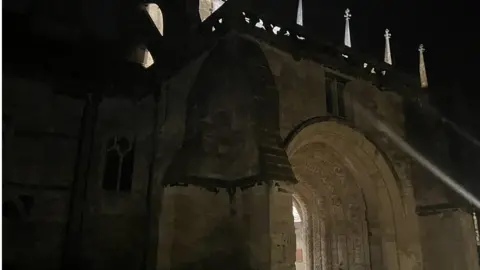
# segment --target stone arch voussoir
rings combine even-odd
[[[343,162],[353,174],[358,186],[362,192],[366,205],[366,216],[371,237],[369,241],[371,246],[377,242],[376,252],[378,256],[371,256],[372,268],[384,267],[388,269],[421,269],[420,256],[413,247],[419,245],[416,220],[413,216],[407,215],[400,190],[397,184],[398,178],[393,169],[388,158],[382,151],[363,134],[354,128],[334,119],[321,119],[324,121],[311,121],[294,132],[287,142],[286,149],[289,158],[295,157],[297,150],[316,143],[322,143],[326,145],[343,158]],[[294,187],[293,193],[309,193],[308,190],[316,190],[310,184],[299,179],[298,188]],[[316,206],[318,211],[328,212],[323,204],[323,210],[314,203],[317,198],[305,198],[307,210],[311,211],[312,206]],[[312,191],[310,197],[318,197],[318,192]],[[315,221],[314,216],[309,222]]]

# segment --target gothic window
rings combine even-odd
[[[297,12],[297,16],[296,23],[299,25],[303,26],[303,5],[302,0],[299,0],[298,5]]]
[[[132,186],[132,182],[134,159],[134,145],[127,139],[123,137],[114,137],[108,140],[106,151],[106,155],[104,175],[102,186],[104,190],[117,191],[130,191]]]
[[[163,27],[164,29],[163,22],[163,15],[161,10],[157,4],[152,3],[146,5],[146,9],[151,18],[158,30],[161,35],[163,35]]]
[[[202,22],[203,21],[206,19],[224,4],[224,0],[200,0],[199,3],[199,14]]]
[[[161,10],[157,4],[151,3],[152,4],[147,4],[145,8],[158,30],[161,35],[163,35],[163,27],[164,29],[163,20],[163,15]],[[144,51],[143,63],[141,64],[146,68],[147,68],[152,65],[154,61],[150,53],[146,47]]]
[[[326,83],[325,87],[326,91],[326,101],[327,113],[330,115],[336,116],[344,118],[346,117],[345,108],[344,91],[345,85],[345,80],[334,75],[326,72]]]

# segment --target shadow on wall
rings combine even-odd
[[[214,251],[196,262],[186,263],[171,269],[174,270],[196,270],[211,269],[248,270],[252,269],[249,265],[249,260],[250,256],[248,252],[248,245],[240,246],[237,244],[244,242],[239,228],[232,221],[226,220],[225,221],[212,230],[210,234],[206,236],[205,242],[209,243],[208,246]]]

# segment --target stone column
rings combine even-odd
[[[248,264],[249,269],[266,270],[293,270],[295,266],[295,237],[292,210],[292,195],[288,193],[278,185],[262,184],[241,191],[239,188],[231,201],[225,191],[221,190],[217,193],[196,187],[166,187],[163,200],[162,215],[160,222],[157,269],[187,269],[199,266],[223,266],[230,265],[228,269],[245,269]]]
[[[295,270],[295,262],[296,240],[293,215],[292,212],[292,194],[285,189],[284,184],[276,183],[269,189],[269,213],[271,245],[270,254],[271,260],[270,269],[281,270]]]
[[[159,222],[158,233],[158,241],[156,259],[157,260],[155,269],[160,270],[164,270],[171,269],[171,250],[175,232],[175,211],[174,213],[175,207],[174,203],[175,193],[178,192],[179,187],[172,188],[166,188],[162,197],[161,213],[161,217]]]
[[[269,198],[270,186],[263,184],[245,190],[242,192],[243,212],[243,225],[245,229],[249,258],[249,264],[252,269],[266,270],[270,269],[270,236],[269,232],[270,228],[269,214],[270,210],[269,203]]]
[[[90,164],[92,159],[92,149],[94,141],[94,134],[97,122],[98,112],[98,108],[102,98],[98,95],[90,95],[89,93],[85,103],[79,135],[80,140],[74,174],[74,179],[72,185],[67,225],[62,258],[62,269],[69,269],[81,268],[78,261],[81,250],[82,236],[82,230],[83,226],[86,197],[86,191],[89,172],[91,168]]]

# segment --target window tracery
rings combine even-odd
[[[313,250],[325,250],[327,244],[331,246],[327,248],[332,250],[332,254],[327,259],[326,254],[309,254],[309,249],[302,250],[308,264],[310,257],[315,267],[320,267],[326,259],[330,265],[346,269],[368,269],[368,242],[365,203],[356,184],[353,180],[353,175],[338,153],[334,152],[326,145],[318,143],[301,149],[296,152],[296,156],[291,159],[294,172],[306,181],[312,181],[308,187],[326,194],[325,200],[328,214],[322,217],[327,223],[332,224],[331,231],[321,235],[331,237],[331,242],[322,244],[323,239],[319,236],[312,235],[313,239],[306,238]],[[313,226],[307,222],[304,226]],[[301,265],[297,260],[296,266]],[[296,269],[304,269],[302,266]],[[314,203],[309,201],[309,205]]]
[[[115,191],[130,191],[132,186],[133,169],[134,161],[134,144],[124,137],[113,137],[108,140],[106,150],[106,157],[103,181],[102,186],[104,190]]]

